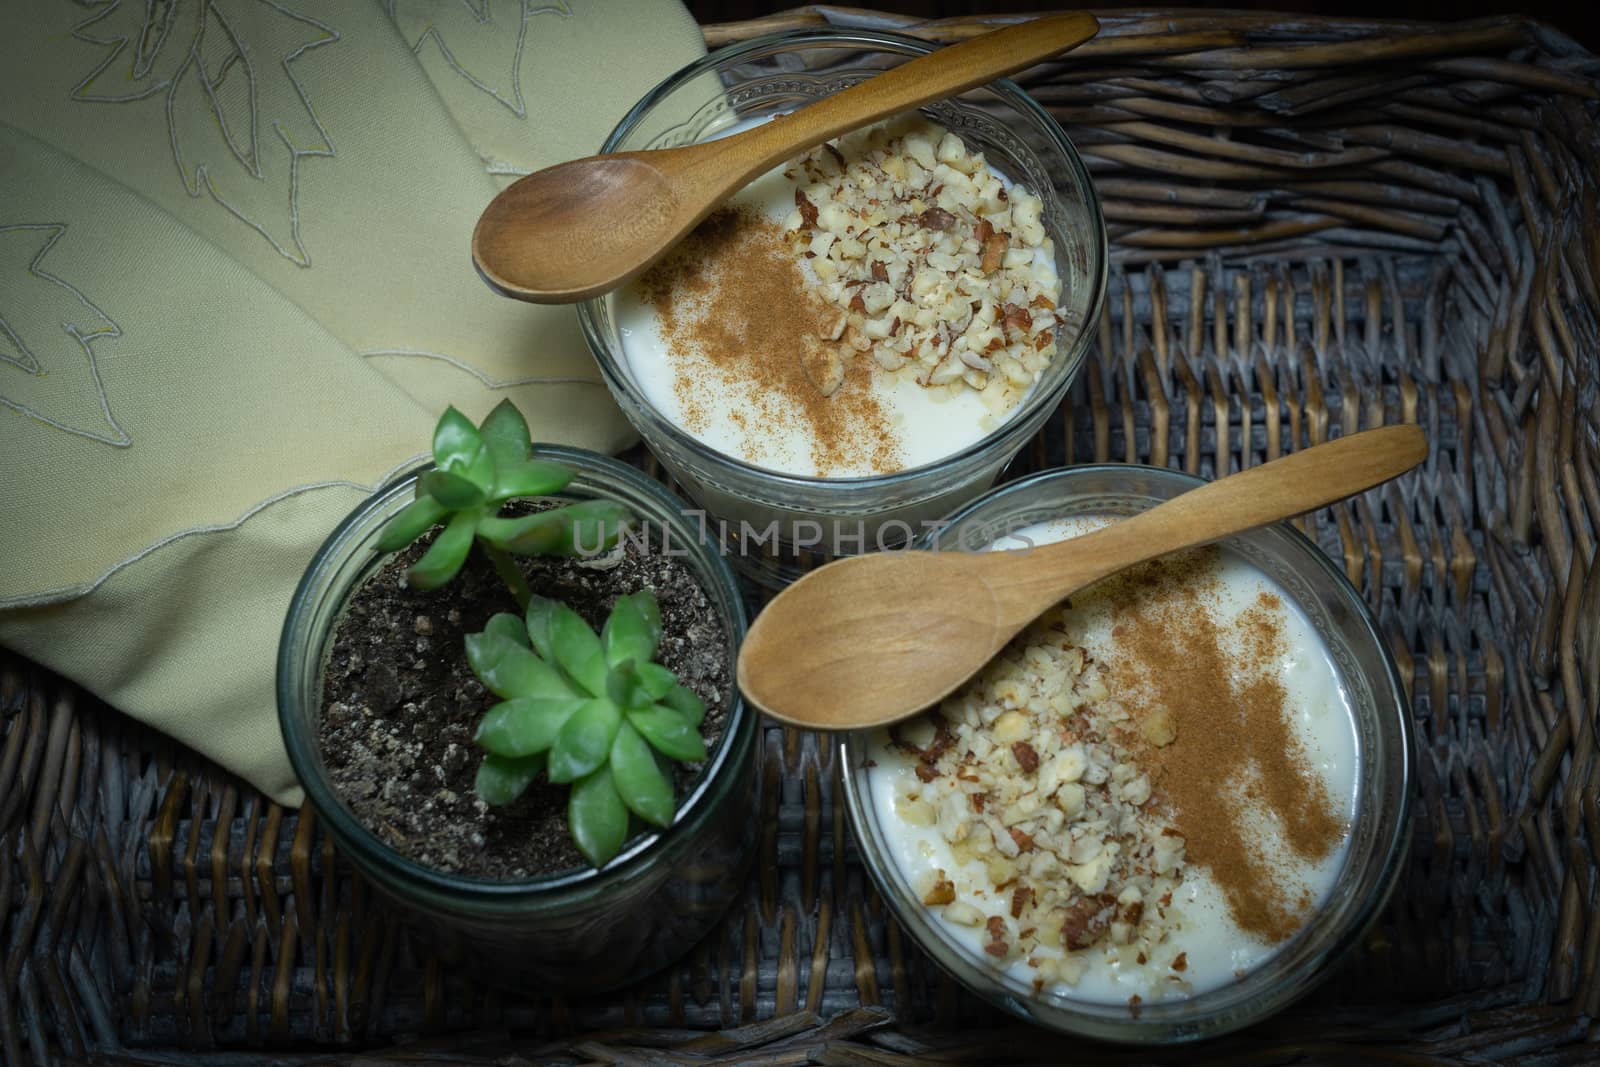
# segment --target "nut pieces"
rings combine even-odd
[[[911,825],[931,826],[950,846],[957,870],[934,869],[916,888],[921,900],[953,924],[982,929],[982,951],[998,966],[1023,958],[1035,973],[1034,988],[1077,983],[1094,953],[1167,967],[1170,980],[1181,985],[1186,964],[1165,945],[1180,920],[1171,905],[1185,865],[1185,842],[1152,794],[1151,782],[1135,761],[1133,749],[1138,743],[1170,744],[1175,735],[1170,719],[1137,721],[1107,690],[1100,669],[1070,637],[1063,611],[1057,609],[1023,633],[981,674],[934,712],[890,730],[895,745],[916,760],[916,781],[895,798],[896,812]]]
[[[838,359],[806,367],[822,394],[830,396],[853,358],[869,353],[881,370],[906,376],[927,389],[978,390],[991,417],[1001,415],[1017,404],[1056,353],[1059,283],[1054,271],[1054,247],[1042,224],[1042,200],[1019,186],[1009,187],[960,137],[924,119],[871,127],[800,157],[784,173],[796,182],[795,207],[784,223],[791,246],[818,282],[826,299],[844,314],[841,327],[823,340]]]

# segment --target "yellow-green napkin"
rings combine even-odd
[[[543,4],[532,0],[367,0],[317,4],[287,0],[124,0],[84,5],[17,3],[0,42],[0,508],[0,640],[199,750],[286,803],[299,800],[277,733],[272,680],[278,630],[298,576],[335,523],[387,476],[421,457],[436,413],[451,402],[475,418],[510,395],[542,439],[615,450],[630,436],[584,348],[571,308],[536,308],[492,295],[473,272],[467,248],[475,217],[508,176],[592,151],[640,94],[702,51],[696,27],[676,2]]]

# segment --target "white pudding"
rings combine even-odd
[[[1102,583],[1048,614],[932,717],[875,735],[870,745],[869,792],[895,865],[951,941],[1044,996],[1133,1006],[1194,995],[1231,983],[1281,949],[1322,905],[1344,862],[1359,770],[1353,713],[1336,671],[1311,624],[1273,581],[1233,552],[1210,548],[1164,560]],[[1079,518],[1028,527],[993,548],[1015,548],[1073,537],[1109,520]]]
[[[852,135],[754,180],[662,263],[616,296],[614,307],[627,369],[652,408],[710,448],[755,466],[787,474],[838,479],[886,474],[933,463],[979,442],[1012,414],[1057,351],[1059,288],[1052,243],[1039,219],[1040,199],[1015,186],[949,132],[918,118]]]

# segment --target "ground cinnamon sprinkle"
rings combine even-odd
[[[1296,737],[1272,663],[1282,652],[1283,634],[1272,612],[1281,604],[1268,593],[1243,613],[1237,627],[1220,627],[1211,608],[1219,595],[1218,554],[1213,548],[1156,562],[1116,580],[1122,588],[1107,590],[1119,653],[1108,667],[1120,699],[1138,721],[1158,713],[1170,716],[1177,736],[1163,747],[1137,741],[1138,758],[1171,807],[1174,824],[1185,838],[1187,861],[1206,867],[1222,891],[1240,928],[1272,944],[1288,938],[1302,926],[1314,902],[1294,877],[1287,856],[1270,854],[1268,843],[1278,838],[1303,861],[1325,858],[1347,831]],[[1263,837],[1263,813],[1270,813],[1281,833]]]
[[[1248,755],[1264,770],[1271,768],[1277,773],[1262,773],[1260,780],[1265,806],[1278,815],[1285,839],[1296,855],[1312,861],[1325,857],[1344,835],[1343,821],[1334,815],[1325,784],[1314,771],[1299,746],[1285,708],[1286,692],[1269,667],[1283,651],[1283,635],[1276,619],[1264,604],[1244,611],[1240,621],[1247,656],[1241,668],[1251,676],[1236,690],[1248,731]]]
[[[697,399],[711,375],[741,409],[735,423],[748,437],[762,435],[768,448],[796,429],[811,443],[812,460],[823,477],[847,468],[889,472],[903,466],[889,416],[872,391],[872,360],[854,360],[846,363],[843,382],[832,395],[824,395],[807,363],[825,357],[823,338],[834,312],[825,305],[787,247],[781,226],[749,211],[727,207],[712,214],[640,282],[643,295],[657,313],[668,352],[686,372],[678,376],[677,392],[689,430],[703,430],[711,416]]]

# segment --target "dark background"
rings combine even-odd
[[[1226,0],[1222,3],[1202,4],[1177,0],[1139,0],[1125,3],[1097,1],[1083,6],[1096,10],[1119,8],[1153,9],[1207,7],[1319,14],[1323,15],[1422,19],[1447,21],[1510,13],[1530,16],[1563,30],[1593,51],[1600,52],[1600,5],[1596,0],[1405,0]],[[998,3],[984,3],[979,0],[857,0],[852,6],[932,18],[987,13],[1036,12],[1073,8],[1072,0],[1004,0]],[[754,0],[684,0],[699,23],[720,22],[754,18],[800,6],[799,1],[777,2]]]

